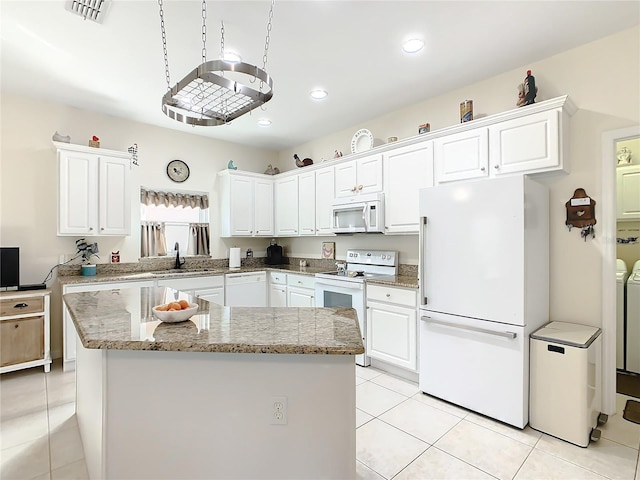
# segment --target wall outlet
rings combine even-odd
[[[287,397],[281,396],[274,396],[271,400],[271,405],[270,412],[271,416],[270,420],[270,424],[275,425],[287,425]]]

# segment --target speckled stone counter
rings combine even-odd
[[[189,321],[165,324],[153,318],[151,307],[187,294],[169,288],[147,287],[64,294],[64,298],[79,334],[76,339],[76,414],[90,479],[141,479],[165,480],[257,478],[334,479],[356,478],[355,355],[364,351],[356,317],[353,309],[224,307],[198,299],[199,311]]]
[[[177,323],[163,323],[153,316],[151,307],[172,301],[178,293],[174,289],[162,287],[144,287],[102,291],[64,294],[63,298],[84,347],[92,349],[245,353],[354,355],[363,353],[364,349],[355,309],[309,308],[274,308],[224,307],[183,294],[179,295],[199,304],[199,312],[188,321]]]

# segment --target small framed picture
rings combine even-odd
[[[322,242],[322,258],[325,259],[335,259],[335,242]]]

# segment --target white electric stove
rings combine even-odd
[[[398,265],[398,255],[397,251],[365,250],[347,250],[346,257],[346,262],[336,262],[337,270],[333,272],[319,273],[315,275],[315,288],[316,306],[320,307],[353,308],[357,311],[359,325],[365,347],[366,349],[366,336],[365,279],[374,279],[393,278],[397,275]],[[356,356],[356,364],[363,366],[370,366],[370,360],[366,353]]]

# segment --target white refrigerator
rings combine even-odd
[[[523,175],[500,178],[438,185],[420,190],[420,213],[421,217],[419,274],[420,292],[420,349],[419,386],[421,391],[522,429],[528,423],[529,371],[529,334],[549,321],[549,205],[547,188]]]

